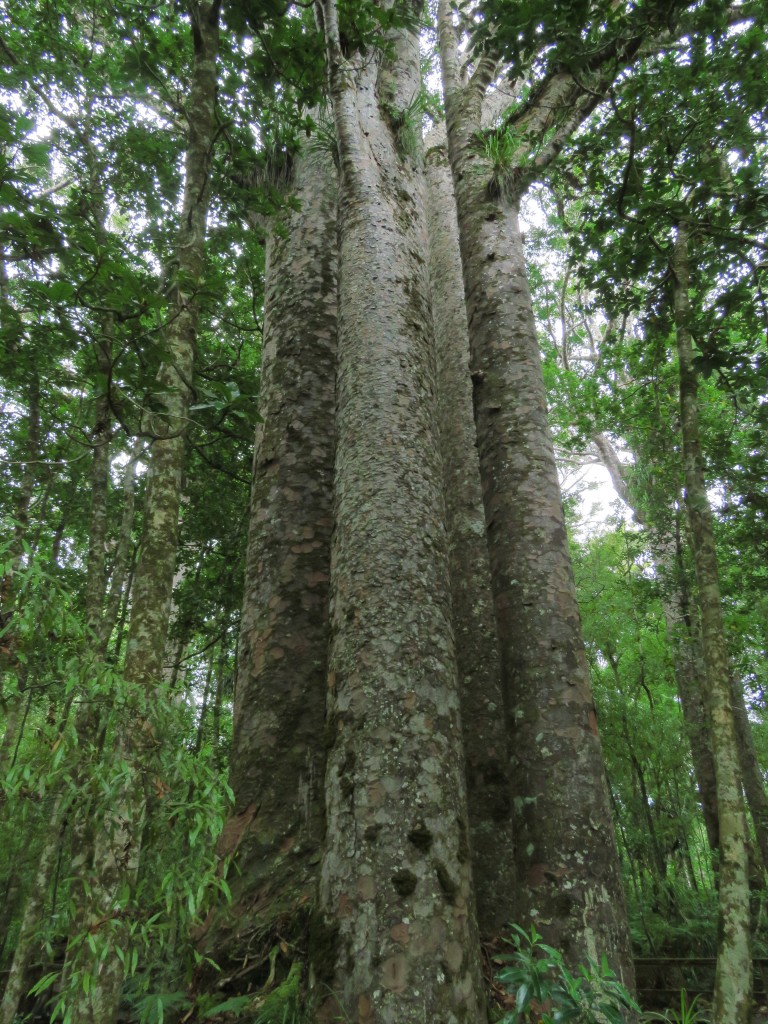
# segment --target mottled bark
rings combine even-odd
[[[108,521],[107,507],[110,467],[110,450],[109,405],[107,396],[98,396],[97,401],[96,422],[92,437],[93,453],[91,476],[91,507],[86,586],[86,626],[92,635],[100,635],[106,577],[106,542]]]
[[[690,600],[682,563],[679,539],[652,523],[626,478],[626,473],[609,438],[599,432],[593,438],[600,460],[608,471],[617,494],[632,511],[636,522],[647,529],[652,556],[662,585],[661,598],[667,631],[674,653],[674,671],[686,732],[690,745],[695,775],[710,849],[714,851],[718,845],[718,822],[714,759],[710,745],[704,705],[703,669],[698,640],[692,630]]]
[[[494,185],[492,171],[477,145],[483,95],[497,68],[481,58],[470,82],[463,84],[449,0],[440,0],[439,32],[450,158],[455,185],[468,316],[475,413],[491,569],[507,713],[514,723],[512,739],[516,845],[519,892],[517,915],[522,924],[532,923],[572,962],[605,954],[627,984],[632,984],[632,965],[617,851],[571,567],[553,447],[547,419],[546,397],[518,218],[519,190],[510,196]],[[554,112],[531,110],[525,129],[535,134],[547,129]],[[562,111],[568,83],[553,82],[551,102]],[[576,113],[565,106],[565,123]]]
[[[326,788],[328,830],[321,871],[320,908],[313,932],[313,967],[319,1004],[316,1020],[352,1019],[362,1024],[421,1024],[425,1020],[456,1024],[484,1019],[467,831],[467,814],[457,674],[452,632],[442,472],[438,443],[435,364],[427,268],[422,171],[413,158],[419,142],[418,125],[404,147],[401,117],[420,87],[418,37],[402,32],[393,39],[397,60],[343,57],[334,0],[315,5],[328,43],[329,76],[341,170],[339,221],[340,283],[335,528],[331,574],[332,622],[328,715],[329,749]]]
[[[490,573],[472,403],[466,311],[452,178],[447,153],[444,127],[439,128],[426,139],[427,215],[430,278],[438,373],[438,411],[443,464],[453,621],[460,692],[472,860],[480,933],[485,939],[495,935],[514,918],[515,883],[511,784],[497,635],[490,584]]]
[[[286,211],[268,236],[265,278],[265,308],[260,397],[261,424],[257,428],[235,700],[230,782],[235,795],[234,814],[222,837],[221,855],[236,853],[237,874],[231,874],[232,906],[220,910],[202,944],[221,963],[258,951],[265,940],[273,944],[275,925],[299,933],[314,894],[323,828],[324,729],[329,621],[328,603],[335,438],[335,369],[337,300],[336,239],[337,172],[329,155],[308,150],[297,155],[291,193],[300,208]]]
[[[687,508],[698,593],[712,747],[715,761],[719,822],[719,939],[713,1011],[718,1024],[746,1024],[749,1018],[752,976],[751,967],[747,833],[743,802],[736,728],[732,706],[732,677],[723,625],[718,566],[711,509],[709,503],[700,438],[697,377],[694,367],[689,290],[690,284],[687,229],[682,223],[677,230],[672,268],[674,285],[674,316],[679,365],[681,424]]]
[[[123,472],[123,510],[107,594],[99,630],[99,640],[102,650],[106,649],[116,625],[130,567],[132,555],[132,535],[134,522],[136,466],[141,452],[140,444],[136,444]]]
[[[191,11],[191,29],[194,51],[191,82],[186,107],[188,130],[183,201],[175,251],[176,273],[171,290],[172,311],[164,340],[169,355],[159,372],[157,402],[162,410],[148,417],[145,426],[155,437],[150,450],[150,467],[140,557],[136,572],[124,672],[127,681],[150,693],[160,682],[177,548],[178,520],[199,311],[198,291],[205,270],[205,238],[209,201],[210,160],[216,132],[215,105],[216,100],[219,0],[195,4]],[[119,891],[134,884],[138,863],[145,801],[135,761],[149,734],[140,721],[133,728],[118,735],[116,756],[124,758],[129,766],[123,791],[115,795],[114,812],[97,832],[90,883],[84,905],[85,927],[99,938],[95,956],[81,934],[74,939],[68,952],[69,969],[76,968],[91,977],[89,987],[77,986],[71,1005],[73,1024],[110,1024],[117,1014],[125,966],[114,950],[130,950],[130,936],[119,910]]]

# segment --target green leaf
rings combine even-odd
[[[27,161],[38,167],[47,168],[50,163],[50,143],[46,142],[36,142],[32,143],[26,143],[21,146],[22,152]]]
[[[245,1012],[249,1007],[253,1001],[253,996],[237,996],[228,999],[207,1009],[201,1016],[205,1019],[214,1017],[220,1014],[227,1013],[239,1014]]]

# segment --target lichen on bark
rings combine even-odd
[[[447,154],[444,125],[438,125],[425,139],[430,278],[438,374],[438,409],[448,537],[453,629],[455,634],[468,795],[470,832],[479,930],[485,940],[495,936],[514,919],[515,904],[514,835],[507,724],[504,711],[496,623],[494,615],[469,370],[469,343],[453,184]]]
[[[529,148],[561,117],[563,129],[581,111],[578,88],[567,76],[554,76],[541,101],[526,107],[526,143],[517,155],[521,166],[510,169],[510,180],[518,185],[501,191],[490,189],[494,169],[477,145],[484,95],[500,69],[492,54],[479,55],[470,79],[463,78],[450,2],[439,0],[438,26],[449,152],[455,188],[469,330],[474,403],[493,592],[501,656],[504,697],[512,731],[516,856],[518,875],[518,920],[534,926],[574,964],[605,953],[626,984],[633,985],[633,971],[615,838],[585,655],[546,403],[546,396],[518,213]]]
[[[324,823],[325,715],[335,419],[334,415],[337,315],[336,226],[337,181],[333,161],[310,144],[296,156],[287,202],[268,230],[265,278],[265,310],[260,396],[261,423],[257,427],[250,507],[250,520],[235,699],[230,779],[236,804],[219,846],[220,855],[235,862],[230,876],[233,904],[219,907],[197,941],[223,968],[260,954],[273,943],[275,932],[303,943],[313,901]]]
[[[328,830],[321,873],[320,902],[325,921],[338,923],[332,980],[318,990],[317,1021],[331,1021],[341,1014],[362,1024],[415,1024],[424,1020],[478,1024],[484,1015],[470,865],[461,855],[466,843],[466,804],[457,677],[451,623],[442,474],[437,431],[436,374],[427,271],[421,167],[399,150],[382,101],[404,110],[419,87],[418,38],[402,30],[392,36],[394,59],[357,60],[342,53],[334,0],[315,5],[326,35],[330,86],[340,158],[340,302],[335,524],[331,578],[332,638],[329,677],[329,710],[334,724],[326,778]],[[431,834],[428,851],[407,837]]]

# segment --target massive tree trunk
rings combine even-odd
[[[427,213],[430,277],[438,372],[438,404],[441,450],[443,461],[453,617],[460,691],[471,843],[479,928],[482,938],[491,938],[514,919],[515,886],[512,804],[507,733],[501,684],[498,645],[490,584],[490,573],[472,404],[466,312],[453,187],[443,126],[426,139]]]
[[[674,313],[680,377],[680,404],[687,507],[698,593],[712,746],[715,760],[719,822],[719,906],[720,910],[719,939],[713,1014],[719,1024],[746,1024],[749,1018],[752,974],[751,970],[747,830],[743,806],[736,726],[732,706],[732,678],[723,624],[717,555],[700,439],[698,400],[698,381],[694,367],[691,330],[690,285],[687,225],[678,225],[672,267],[674,278]]]
[[[205,270],[205,239],[210,191],[210,162],[216,131],[215,113],[220,0],[195,4],[190,14],[194,50],[191,85],[186,109],[188,128],[184,192],[176,250],[176,276],[172,286],[172,310],[165,336],[168,357],[158,373],[158,401],[163,411],[150,417],[146,426],[155,436],[151,451],[140,560],[135,574],[133,601],[124,672],[127,681],[149,694],[160,682],[177,548],[178,519],[199,314],[198,292]],[[121,891],[132,888],[136,876],[145,800],[135,762],[151,735],[141,721],[118,736],[116,755],[126,760],[126,780],[113,812],[97,834],[90,883],[83,897],[85,928],[99,939],[94,948],[81,934],[69,946],[69,969],[89,978],[89,983],[76,985],[71,1006],[73,1024],[109,1024],[117,1014],[122,989],[125,958],[118,957],[115,949],[130,950],[130,938],[120,906]]]
[[[300,204],[271,228],[267,244],[264,329],[260,395],[261,423],[257,429],[235,702],[230,781],[235,797],[234,815],[222,834],[221,856],[236,853],[237,872],[229,878],[234,901],[211,921],[200,945],[226,970],[230,962],[261,954],[264,941],[274,946],[275,929],[299,936],[313,901],[323,829],[324,733],[329,622],[329,592],[335,426],[335,370],[337,299],[336,246],[337,173],[329,155],[312,151],[313,142],[297,157],[290,196]]]
[[[494,187],[491,170],[476,146],[483,96],[496,71],[495,62],[480,58],[471,81],[463,84],[450,4],[440,0],[439,33],[450,159],[455,185],[469,327],[474,402],[493,589],[508,715],[513,722],[516,850],[519,886],[518,919],[535,925],[572,962],[606,954],[625,982],[632,985],[632,962],[611,812],[581,631],[552,442],[548,426],[545,391],[518,218],[520,191],[505,197],[504,187]],[[550,112],[527,124],[530,131],[546,130]],[[562,102],[560,85],[555,83],[552,102]]]
[[[436,377],[427,269],[421,170],[413,158],[421,139],[408,109],[420,87],[418,35],[401,32],[392,40],[398,58],[346,57],[342,51],[335,0],[320,0],[315,6],[327,40],[330,85],[341,168],[339,224],[340,278],[335,525],[331,580],[332,638],[329,678],[329,749],[326,786],[328,828],[321,872],[320,907],[312,936],[319,1022],[345,1018],[364,1024],[421,1024],[424,1020],[478,1024],[484,1016],[467,832],[467,814],[457,675],[452,632],[442,473],[437,434]]]

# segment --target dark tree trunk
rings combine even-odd
[[[631,953],[612,818],[582,636],[552,442],[548,425],[545,390],[518,218],[519,193],[507,197],[493,186],[491,169],[476,147],[484,93],[497,71],[494,62],[480,57],[471,81],[463,83],[450,3],[440,0],[439,33],[450,159],[454,178],[468,315],[475,414],[492,580],[507,713],[514,724],[512,738],[519,921],[533,925],[573,963],[605,954],[626,984],[633,985]],[[552,103],[563,103],[567,84],[554,83]],[[533,119],[529,131],[544,130],[550,113],[542,113],[541,126]]]
[[[219,844],[222,857],[236,852],[237,872],[230,877],[233,905],[219,911],[201,945],[224,967],[273,942],[276,928],[300,934],[313,901],[323,829],[324,733],[329,622],[328,595],[330,571],[334,450],[337,307],[336,232],[337,174],[329,155],[315,152],[311,148],[297,157],[291,192],[300,209],[286,207],[285,222],[273,225],[267,245],[264,330],[260,398],[261,423],[257,429],[235,701],[230,783],[235,795],[234,813]]]
[[[469,346],[454,194],[443,126],[426,139],[427,219],[429,238],[429,263],[438,374],[438,410],[444,474],[453,618],[459,679],[471,843],[479,928],[482,938],[491,938],[514,919],[515,889],[512,800],[506,721],[501,687],[499,649],[493,606],[469,372]]]

